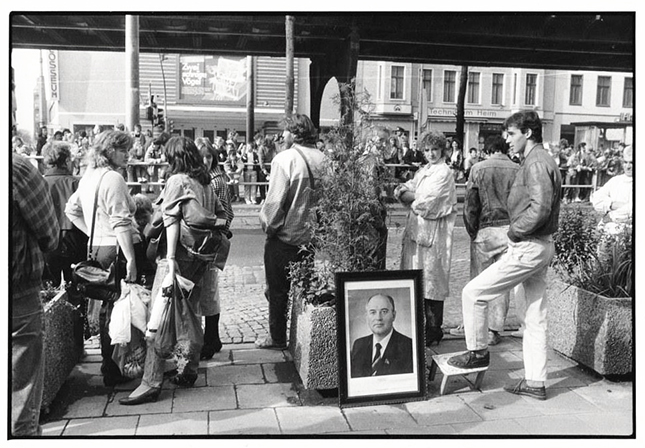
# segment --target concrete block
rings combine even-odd
[[[289,349],[304,386],[307,389],[333,389],[338,387],[337,336],[336,325],[336,309],[329,307],[323,307],[303,306],[302,300],[295,298],[291,324],[291,331]]]
[[[633,369],[633,350],[632,327],[633,302],[632,298],[607,298],[558,281],[550,283],[546,294],[549,298],[548,315],[548,344],[555,350],[603,375],[622,375],[631,373]]]

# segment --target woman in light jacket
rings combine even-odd
[[[454,176],[450,167],[445,163],[446,141],[445,137],[441,132],[429,131],[420,137],[418,144],[428,163],[417,171],[413,179],[395,189],[395,197],[409,209],[402,245],[401,269],[419,269],[423,270],[426,320],[426,346],[434,342],[439,343],[443,336],[442,328],[444,300],[449,296],[449,281],[451,261],[453,231],[457,214],[456,209],[457,202]]]
[[[134,219],[135,203],[129,193],[125,180],[118,170],[126,168],[129,150],[133,142],[129,134],[121,131],[111,130],[103,132],[97,136],[88,154],[88,167],[80,181],[77,190],[69,199],[66,205],[65,213],[75,226],[89,236],[94,220],[94,231],[91,254],[106,270],[117,257],[117,243],[119,248],[119,257],[124,257],[126,262],[126,272],[122,274],[122,279],[133,283],[137,278],[137,271],[135,259],[135,245],[141,242]],[[121,375],[118,365],[112,360],[113,347],[108,332],[109,320],[113,306],[111,302],[99,302],[91,299],[88,308],[88,319],[98,315],[102,362],[101,370],[104,384],[109,387],[131,380]],[[96,217],[93,213],[96,189],[98,188]]]

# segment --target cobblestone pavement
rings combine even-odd
[[[243,343],[254,342],[256,338],[268,334],[268,308],[264,293],[265,286],[264,273],[264,266],[243,266],[227,265],[220,277],[220,292],[222,312],[220,322],[220,336],[223,343]],[[444,329],[453,328],[460,324],[462,319],[461,302],[461,291],[469,279],[469,238],[464,227],[455,227],[454,236],[451,275],[451,293],[445,304],[444,315]],[[398,270],[402,239],[403,227],[390,228],[388,240],[387,261],[386,266],[388,270]],[[506,324],[508,329],[518,328],[518,321],[512,301]]]

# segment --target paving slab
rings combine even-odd
[[[404,404],[403,406],[420,426],[429,426],[444,425],[452,423],[475,422],[482,421],[482,418],[469,407],[465,403],[463,399],[456,395],[447,395],[438,397],[425,401],[413,402]]]
[[[575,414],[576,418],[592,428],[593,434],[612,436],[628,436],[633,435],[634,429],[634,415],[630,412],[624,411],[622,412],[604,412],[579,414]]]
[[[236,386],[239,408],[244,409],[264,408],[290,406],[301,406],[300,400],[293,384],[285,383],[277,383],[273,384],[251,385],[242,385]]]
[[[102,417],[108,404],[108,394],[103,395],[85,396],[69,404],[65,412],[65,418],[79,418]]]
[[[185,413],[178,413],[155,415],[142,415],[139,422],[136,432],[136,436],[152,436],[193,435],[204,436],[208,434],[208,412],[189,412]]]
[[[445,424],[441,425],[423,426],[415,428],[408,428],[402,429],[398,428],[386,430],[387,435],[410,435],[408,436],[416,435],[420,436],[425,435],[431,436],[436,435],[453,435],[458,433],[452,426]]]
[[[269,383],[289,383],[300,382],[300,378],[293,362],[284,362],[282,363],[278,363],[262,364],[265,379]]]
[[[508,419],[502,420],[490,420],[472,423],[461,423],[451,424],[457,434],[478,436],[495,435],[529,435],[530,433],[522,426],[514,420]]]
[[[283,434],[321,434],[347,430],[351,429],[339,407],[327,406],[319,406],[317,407],[308,407],[305,412],[300,408],[293,407],[289,408],[284,407],[275,409],[278,420]]]
[[[570,436],[590,434],[595,434],[595,429],[571,415],[551,415],[547,416],[534,417],[514,420],[527,431],[530,435],[553,436]]]
[[[42,436],[54,437],[55,436],[61,436],[65,428],[69,421],[69,420],[65,419],[63,420],[59,420],[43,424],[41,424]]]
[[[576,413],[591,413],[600,411],[598,407],[573,392],[572,389],[560,388],[554,388],[547,391],[547,400],[542,401],[523,396],[521,398],[529,403],[537,409],[543,414],[548,415],[558,415]]]
[[[237,408],[237,402],[234,387],[230,386],[204,387],[194,388],[185,388],[175,391],[172,410],[173,413],[178,412],[178,413],[196,411],[204,411],[233,409]]]
[[[216,411],[209,412],[209,435],[276,435],[281,433],[274,407],[266,409],[243,409]]]
[[[245,364],[273,363],[284,362],[286,359],[282,350],[254,349],[249,349],[233,350],[232,358],[234,364]]]
[[[74,419],[70,420],[63,433],[63,436],[134,436],[140,416],[124,416],[122,417],[115,417],[95,419],[97,418]]]
[[[633,391],[632,382],[618,383],[613,383],[603,380],[586,387],[578,388],[573,388],[572,391],[598,407],[602,410],[609,412],[624,411],[632,411]]]
[[[244,364],[242,365],[231,365],[212,367],[206,369],[207,384],[210,386],[216,386],[240,384],[263,384],[265,381],[263,374],[262,366],[255,364]]]
[[[342,409],[353,431],[372,430],[383,430],[409,428],[417,428],[419,425],[403,405],[380,405],[374,406],[348,408]]]
[[[535,404],[524,397],[512,394],[502,391],[488,391],[484,393],[462,394],[460,396],[468,406],[484,420],[500,420],[512,418],[518,418],[544,415],[533,405]]]

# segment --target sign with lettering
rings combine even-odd
[[[59,65],[58,50],[49,50],[47,56],[47,71],[49,78],[48,88],[50,95],[50,99],[52,102],[56,102],[60,101],[59,76]]]
[[[209,56],[180,56],[180,98],[182,102],[237,105],[244,105],[247,91],[246,58]]]
[[[488,118],[502,118],[498,116],[499,111],[492,110],[478,109],[468,109],[464,113],[465,117],[470,117],[477,118],[475,117]],[[430,108],[428,111],[428,115],[431,117],[456,117],[457,113],[457,109],[435,108]]]

